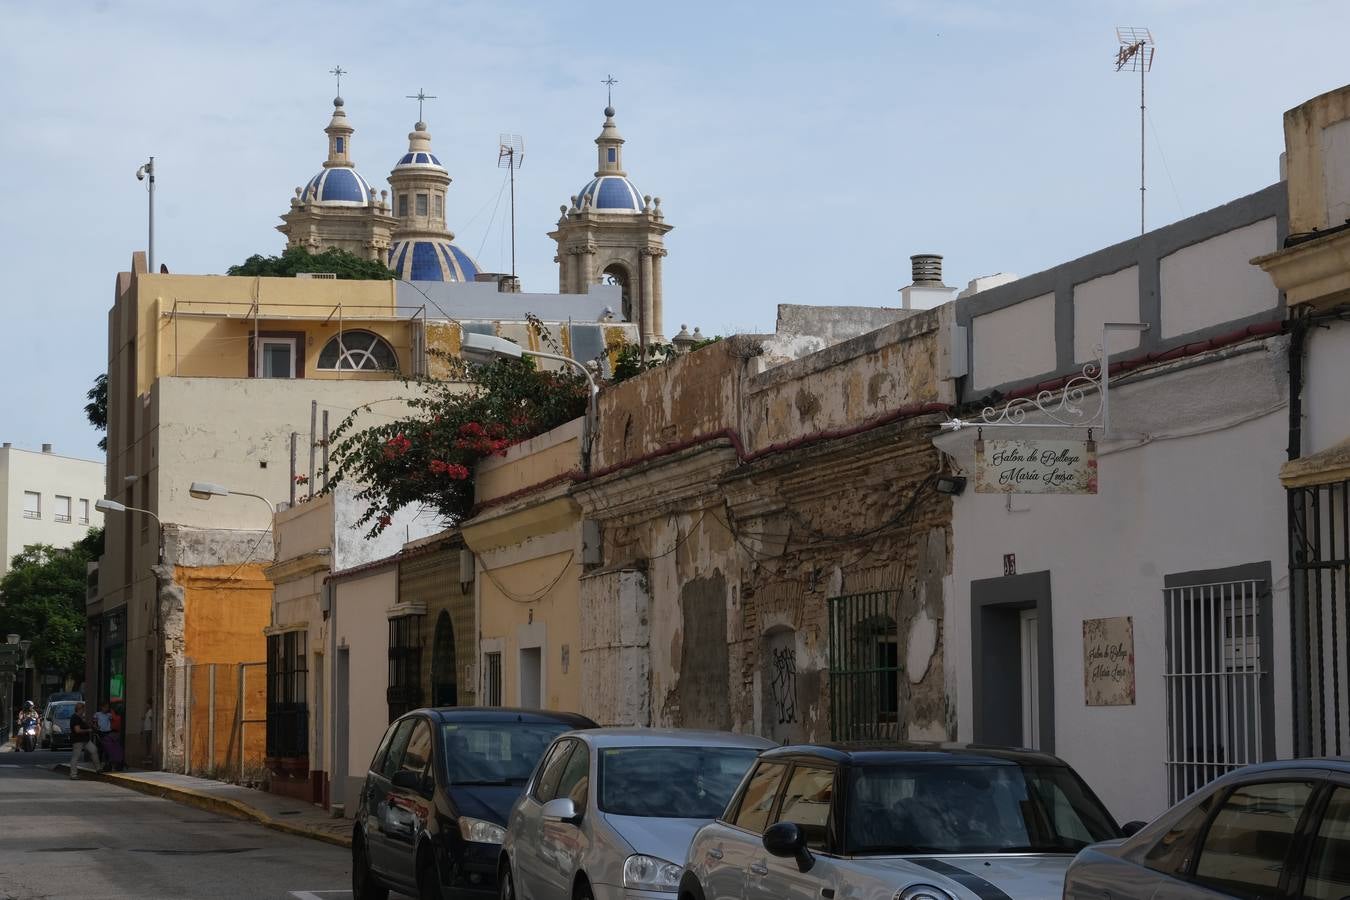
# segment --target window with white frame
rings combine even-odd
[[[329,371],[397,371],[397,358],[392,348],[384,339],[368,330],[345,331],[329,340],[318,357],[318,369]]]
[[[259,378],[296,378],[296,364],[297,342],[295,338],[284,337],[260,337],[257,343],[256,373]]]
[[[38,492],[24,491],[24,500],[23,517],[26,519],[41,519],[41,496]]]
[[[72,520],[72,499],[68,496],[56,495],[55,500],[54,521],[61,523],[70,523]]]
[[[79,501],[79,517],[78,522],[82,525],[86,525],[90,523],[90,501],[82,497]]]

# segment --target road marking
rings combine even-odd
[[[290,891],[289,896],[298,900],[323,900],[324,896],[341,897],[353,897],[351,890],[317,890],[315,891]]]

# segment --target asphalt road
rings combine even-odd
[[[85,779],[75,781],[49,770],[54,763],[67,760],[69,753],[2,753],[0,757],[0,893],[3,900],[153,898],[288,898],[292,900],[350,900],[350,855],[343,848],[270,830],[122,788]]]

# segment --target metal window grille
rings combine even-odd
[[[1267,673],[1261,653],[1262,633],[1267,626],[1269,598],[1264,580],[1243,580],[1170,588],[1164,591],[1166,644],[1165,682],[1168,722],[1166,767],[1168,772],[1169,802],[1176,802],[1225,772],[1269,757],[1262,704]]]
[[[421,659],[422,655],[421,636],[423,615],[410,615],[389,619],[389,660],[387,699],[390,721],[422,705],[421,674]]]
[[[1350,633],[1350,489],[1350,480],[1295,488],[1288,490],[1288,516],[1290,572],[1290,626],[1292,639],[1293,699],[1292,715],[1295,756],[1341,755],[1350,750]]]
[[[897,740],[900,735],[900,709],[897,613],[900,591],[878,591],[828,599],[830,672],[830,722],[832,738],[836,740]]]
[[[307,635],[303,630],[267,636],[267,685],[266,748],[267,756],[281,758],[306,756],[308,752],[307,665]]]
[[[484,654],[484,697],[486,706],[500,706],[502,701],[502,668],[500,652],[491,652]]]

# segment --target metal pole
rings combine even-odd
[[[238,670],[235,727],[238,755],[238,784],[243,785],[244,767],[244,724],[245,674],[246,670],[244,664],[238,664]]]
[[[515,215],[514,178],[515,163],[514,156],[514,147],[510,152],[509,164],[510,184],[511,222],[511,270],[513,278],[516,276],[516,261],[515,238],[516,234]]]
[[[307,491],[309,499],[312,499],[314,482],[316,475],[316,447],[318,408],[317,400],[312,400],[311,409],[309,440],[308,479]]]
[[[213,663],[209,665],[208,678],[209,695],[208,700],[208,729],[207,740],[208,748],[207,771],[212,772],[216,767],[215,723],[216,687],[217,664]]]
[[[296,502],[296,474],[298,433],[292,432],[290,436],[290,447],[289,502],[292,507]]]
[[[322,413],[321,450],[321,470],[324,481],[324,490],[328,489],[329,465],[329,412],[326,408]]]
[[[148,269],[151,273],[155,272],[154,234],[154,192],[155,186],[154,157],[150,156],[147,168],[148,182],[148,203],[149,207],[148,222]]]
[[[187,663],[184,667],[185,673],[185,700],[184,704],[185,712],[184,741],[183,774],[191,774],[190,764],[192,751],[193,688],[192,683],[192,665]]]
[[[1140,148],[1141,190],[1141,235],[1145,234],[1145,75],[1147,67],[1141,51],[1140,64],[1141,85],[1140,83],[1141,111],[1141,143]]]

